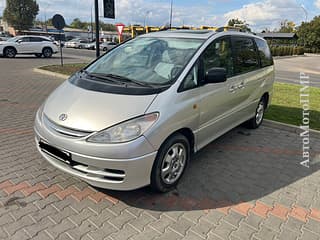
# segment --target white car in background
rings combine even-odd
[[[58,52],[58,48],[57,47],[52,41],[50,38],[39,36],[23,35],[25,36],[19,36],[12,38],[11,38],[6,41],[0,42],[0,54],[8,58],[13,58],[18,54],[33,54],[37,57],[41,57],[43,56],[46,58],[50,58],[54,54]]]
[[[113,42],[104,42],[100,44],[100,50],[104,51],[108,51],[117,46],[117,44]]]

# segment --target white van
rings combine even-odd
[[[271,99],[274,80],[274,66],[269,48],[265,40],[252,34],[232,32],[192,31],[181,30],[160,32],[143,35],[116,47],[82,70],[72,76],[52,93],[38,111],[35,120],[36,141],[38,149],[45,159],[56,167],[97,187],[119,190],[130,190],[149,185],[157,191],[166,192],[176,186],[185,170],[191,155],[231,129],[244,122],[251,128],[258,128],[263,121],[264,113]]]

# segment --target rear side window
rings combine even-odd
[[[271,53],[268,45],[266,41],[259,39],[255,39],[256,44],[259,52],[259,54],[261,61],[261,66],[264,67],[270,66],[273,65],[273,61]]]
[[[234,37],[232,41],[233,45],[234,59],[234,71],[236,75],[239,74],[245,73],[256,70],[256,69],[260,68],[260,65],[257,51],[254,42],[251,38],[239,37]]]

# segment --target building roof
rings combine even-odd
[[[281,33],[269,32],[267,33],[258,33],[257,35],[262,37],[266,39],[297,39],[298,37],[296,33]]]

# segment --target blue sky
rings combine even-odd
[[[246,0],[173,0],[173,25],[180,26],[183,24],[191,26],[199,26],[203,25],[218,26],[225,25],[229,18],[239,18],[247,21],[254,30],[258,31],[267,28],[271,30],[275,28],[279,27],[281,21],[286,19],[300,24],[306,17],[304,8],[308,15],[309,21],[315,16],[320,14],[320,0],[257,0],[259,1]],[[121,22],[125,24],[143,24],[145,19],[148,25],[166,25],[169,21],[170,0],[115,0],[116,4],[116,19],[112,20],[100,18],[105,22],[116,23]],[[38,18],[42,20],[46,17],[51,17],[56,13],[63,14],[68,22],[77,17],[86,21],[90,20],[90,16],[93,0],[37,0],[40,6],[40,11]],[[5,5],[5,0],[0,0],[0,13]],[[103,0],[99,0],[101,8]]]

